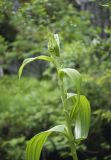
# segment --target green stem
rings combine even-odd
[[[71,121],[69,115],[67,111],[67,94],[64,87],[63,79],[59,79],[59,83],[61,91],[62,99],[63,106],[65,114],[65,118],[66,124],[68,130],[69,136],[69,140],[68,138],[69,142],[69,143],[72,155],[73,159],[74,160],[78,160],[77,156],[76,149],[74,141],[74,137],[72,132]]]
[[[67,111],[67,92],[65,90],[63,79],[64,78],[59,78],[59,84],[61,92],[62,100],[62,102],[64,110],[66,124],[69,136],[68,134],[68,137],[69,143],[71,151],[71,152],[73,159],[74,160],[78,160],[76,150],[74,139],[74,138],[71,125],[71,120],[69,115]],[[61,67],[58,61],[56,61],[56,57],[53,57],[53,61],[56,67],[57,71],[58,72]]]

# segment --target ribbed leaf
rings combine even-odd
[[[81,75],[77,70],[69,68],[62,68],[64,69],[60,69],[59,72],[59,76],[61,77],[65,75],[67,75],[72,81],[76,87],[77,88],[77,92],[80,93],[80,88],[82,79]]]
[[[52,61],[51,57],[47,56],[37,56],[39,57],[29,58],[25,59],[22,64],[19,70],[19,79],[21,77],[23,69],[27,64],[36,60],[43,60],[51,62]]]
[[[71,110],[70,115],[71,119],[75,119],[79,109],[80,97],[79,95],[79,101],[78,103],[78,98],[77,94],[72,93],[68,93],[67,95],[67,99],[72,99],[73,103],[73,106]]]
[[[75,117],[75,129],[74,131],[75,139],[78,140],[86,139],[88,135],[89,128],[90,122],[90,116],[91,112],[90,105],[88,100],[85,96],[81,95],[80,96],[80,101],[79,105],[75,105],[74,104],[74,106],[71,112],[73,112],[73,114]],[[77,98],[78,98],[76,94],[70,93],[69,95],[68,93],[68,98],[73,98],[73,99],[75,103],[76,104],[77,100]]]
[[[28,142],[26,150],[26,160],[38,160],[40,159],[41,151],[45,142],[50,134],[54,132],[59,132],[64,133],[66,127],[64,126],[66,125],[60,125],[56,126],[47,131],[43,132],[40,133],[35,136]]]
[[[60,69],[59,72],[59,76],[62,77],[65,75],[66,75],[71,79],[77,90],[77,101],[75,105],[78,106],[79,105],[80,97],[80,91],[82,79],[81,75],[77,70],[69,68],[62,68],[64,69]],[[73,119],[73,114],[72,117]]]

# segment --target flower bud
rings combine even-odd
[[[48,49],[51,54],[56,56],[59,57],[60,55],[60,45],[59,38],[58,34],[54,34],[52,37],[50,37],[48,44]]]

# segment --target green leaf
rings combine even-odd
[[[62,68],[64,69],[60,69],[59,72],[59,76],[62,77],[65,75],[67,75],[72,81],[76,87],[77,88],[77,92],[80,93],[80,90],[82,78],[81,75],[77,70],[69,68]]]
[[[77,101],[75,105],[77,105],[75,106],[79,105],[80,97],[80,91],[82,79],[81,75],[77,70],[69,68],[64,68],[59,70],[59,75],[61,78],[65,75],[66,75],[71,79],[73,83],[76,87],[77,91]]]
[[[22,64],[19,70],[19,79],[21,77],[23,69],[27,64],[36,60],[43,60],[51,62],[52,61],[51,57],[47,56],[37,56],[39,57],[29,58],[25,59]]]
[[[91,112],[90,105],[88,100],[85,96],[81,95],[80,96],[80,101],[79,105],[75,106],[74,104],[74,106],[72,110],[72,111],[75,116],[75,127],[74,131],[75,139],[78,140],[82,140],[87,138],[89,130],[90,122],[90,118]],[[68,94],[68,98],[73,98],[76,104],[77,100],[77,95],[72,93],[70,94]]]
[[[86,139],[88,135],[90,123],[90,119],[91,111],[89,102],[85,96],[80,96],[80,108],[76,118],[75,125],[75,137],[77,140],[82,139]]]
[[[79,95],[79,100],[78,102],[78,98],[77,94],[71,93],[67,93],[67,99],[72,99],[73,105],[72,110],[71,108],[70,116],[73,121],[75,119],[79,109],[80,97]]]
[[[56,126],[52,128],[47,131],[43,132],[40,133],[35,136],[28,142],[26,150],[26,160],[39,160],[40,158],[41,152],[44,144],[48,137],[51,133],[56,132],[64,133],[66,126],[64,125],[60,125]]]

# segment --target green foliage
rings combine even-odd
[[[29,142],[27,146],[26,153],[27,157],[26,155],[27,160],[35,160],[37,157],[37,160],[41,159],[40,158],[40,154],[44,144],[47,138],[53,131],[56,132],[61,132],[61,129],[63,130],[62,133],[65,135],[69,142],[69,147],[70,147],[73,160],[78,160],[76,152],[75,143],[76,145],[76,140],[78,140],[80,141],[87,138],[89,129],[90,119],[90,115],[91,111],[90,110],[90,106],[88,101],[85,97],[80,95],[81,81],[81,77],[80,73],[76,70],[71,68],[62,68],[60,63],[58,63],[59,58],[58,60],[56,57],[60,56],[59,53],[59,39],[58,35],[54,35],[50,41],[49,39],[48,47],[50,55],[50,57],[47,57],[41,56],[33,58],[25,59],[19,70],[19,77],[21,76],[22,72],[23,69],[25,65],[35,60],[40,59],[51,61],[54,64],[57,71],[61,93],[62,102],[63,106],[64,116],[65,114],[65,120],[66,126],[64,125],[60,127],[60,125],[50,129],[51,130],[45,131],[32,138]],[[67,90],[65,90],[64,85],[63,79],[65,74],[70,78],[75,85],[77,89],[77,102],[75,102],[74,108],[76,111],[76,113],[74,119],[75,119],[74,126],[74,133],[73,135],[71,123],[73,121],[72,120],[70,115],[74,113],[71,112],[70,114],[68,113],[67,96]],[[70,110],[73,111],[73,110],[74,109]]]
[[[81,95],[80,95],[79,99],[80,98],[78,101],[78,96],[76,94],[70,93],[68,95],[68,100],[70,97],[73,101],[73,107],[71,112],[71,116],[74,120],[75,118],[75,128],[74,133],[75,131],[75,137],[76,141],[79,141],[87,138],[89,129],[90,121],[90,115],[91,113],[90,106],[89,102],[85,96]],[[79,106],[78,104],[79,102]]]
[[[63,75],[67,75],[72,81],[75,86],[76,86],[78,94],[80,95],[80,90],[82,78],[80,73],[76,70],[71,68],[63,68],[59,70],[59,74],[60,78],[63,77],[65,76]]]
[[[54,89],[54,88],[50,82],[51,81],[41,81],[41,82],[35,79],[23,78],[22,78],[19,82],[17,77],[4,77],[0,79],[0,84],[2,92],[0,92],[0,118],[1,116],[0,123],[0,132],[1,136],[0,140],[1,144],[0,150],[2,155],[1,156],[2,158],[6,158],[8,160],[13,158],[17,160],[21,159],[25,159],[24,156],[25,146],[27,138],[31,137],[37,133],[37,132],[45,130],[50,127],[54,124],[56,125],[56,117],[59,117],[60,113],[59,112],[60,107],[59,102],[59,93],[58,89]],[[51,99],[49,98],[51,95]],[[61,121],[61,119],[59,120],[57,121]],[[46,118],[49,117],[48,119]]]
[[[44,132],[42,132],[33,137],[28,143],[26,151],[27,155],[26,153],[26,159],[28,160],[32,159],[36,159],[39,160],[40,158],[41,151],[45,142],[50,134],[54,132],[57,132],[64,133],[66,126],[64,125],[59,125],[57,126],[56,126]]]
[[[51,57],[45,56],[37,56],[39,57],[29,58],[28,58],[24,60],[22,65],[21,66],[19,70],[19,78],[20,78],[24,67],[26,66],[24,65],[28,65],[27,64],[36,60],[43,60],[51,62],[52,61]]]
[[[18,68],[24,58],[28,58],[45,54],[47,55],[46,39],[49,37],[49,31],[56,33],[58,32],[62,41],[61,48],[61,52],[62,52],[60,61],[63,65],[63,68],[69,67],[78,69],[82,73],[83,81],[81,89],[81,94],[85,93],[85,96],[91,101],[92,112],[91,127],[88,138],[84,144],[80,144],[77,147],[79,159],[97,160],[98,159],[110,160],[111,154],[111,143],[110,139],[111,131],[110,125],[111,119],[111,94],[110,90],[111,86],[111,37],[110,22],[106,14],[108,14],[110,19],[111,6],[108,1],[101,0],[93,1],[86,6],[92,10],[95,5],[97,10],[99,12],[98,8],[100,8],[101,14],[105,16],[105,20],[101,27],[103,28],[92,26],[90,19],[94,19],[95,22],[101,21],[101,17],[95,18],[94,15],[82,10],[77,6],[75,1],[61,0],[41,0],[43,1],[35,0],[19,0],[20,4],[17,6],[13,0],[8,1],[6,0],[0,0],[0,68],[4,68],[4,74],[9,74],[16,73],[17,75]],[[16,77],[9,76],[0,78],[0,136],[1,134],[0,140],[1,144],[0,151],[0,158],[6,160],[13,160],[11,159],[21,160],[25,159],[24,155],[25,145],[30,138],[37,133],[58,124],[63,124],[63,119],[61,111],[60,99],[58,98],[60,94],[58,89],[55,89],[57,80],[55,72],[54,65],[50,64],[50,68],[47,69],[48,65],[44,62],[38,61],[26,66],[24,71],[24,75],[30,74],[28,75],[39,77],[40,81],[33,78],[22,78],[19,82]],[[67,142],[67,140],[60,137],[54,137],[48,140],[44,149],[45,151],[47,147],[48,156],[41,158],[46,159],[58,159],[61,154],[60,159],[68,158],[69,152]],[[74,89],[76,93],[75,85],[72,84],[69,79],[64,80],[70,94]],[[72,99],[68,100],[68,113],[74,107]],[[101,32],[105,34],[101,39]],[[53,87],[51,84],[53,79]],[[53,153],[54,157],[50,157]],[[58,151],[55,154],[54,150]],[[59,154],[58,158],[55,156]]]
[[[6,57],[5,58],[5,62],[7,65],[7,69],[10,64],[15,59],[19,60],[23,58],[29,57],[36,54],[36,55],[42,53],[46,54],[47,53],[46,44],[46,40],[49,35],[49,31],[51,31],[55,33],[57,32],[61,35],[63,42],[67,45],[71,44],[74,45],[74,40],[78,42],[79,41],[81,47],[81,43],[85,43],[84,42],[89,44],[92,38],[97,37],[98,30],[95,30],[90,24],[89,17],[90,19],[89,13],[85,12],[78,12],[76,8],[72,7],[74,6],[66,0],[62,0],[60,1],[58,0],[54,1],[50,0],[46,1],[41,1],[35,0],[29,3],[23,3],[23,5],[20,1],[20,7],[17,11],[13,2],[7,3],[6,1],[2,1],[1,4],[1,16],[4,18],[1,18],[1,22],[0,24],[2,28],[0,34],[5,38],[5,42],[7,45],[7,49],[5,52]],[[4,34],[4,29],[8,31]],[[69,53],[69,57],[70,55],[72,53]],[[7,28],[8,25],[8,30]]]

